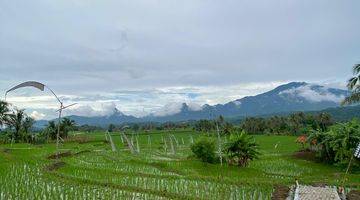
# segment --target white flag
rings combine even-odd
[[[29,81],[25,82],[15,86],[7,91],[6,90],[5,96],[6,96],[8,92],[15,90],[19,88],[26,87],[34,87],[42,91],[44,91],[44,89],[45,85],[41,83],[33,81]]]
[[[356,158],[360,158],[360,143],[359,143],[355,151],[354,155]]]

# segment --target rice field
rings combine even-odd
[[[275,185],[293,185],[296,179],[305,184],[323,183],[333,185],[339,185],[345,171],[336,167],[293,158],[292,154],[300,148],[295,142],[296,137],[286,136],[254,136],[261,147],[262,156],[245,168],[216,164],[208,164],[202,163],[191,157],[189,146],[200,134],[187,130],[170,132],[130,133],[126,135],[131,144],[126,146],[126,139],[119,133],[107,134],[103,132],[89,133],[73,133],[78,137],[87,137],[86,141],[78,142],[74,140],[65,143],[61,146],[62,152],[69,152],[58,160],[47,158],[55,152],[55,144],[33,145],[26,144],[0,145],[0,199],[247,199],[270,199]],[[346,183],[349,188],[360,189],[360,174],[350,174]]]

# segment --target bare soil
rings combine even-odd
[[[49,165],[44,168],[49,171],[54,171],[64,166],[65,166],[65,162],[61,161],[60,162],[56,162]]]
[[[290,189],[289,187],[282,185],[276,185],[275,188],[274,193],[273,191],[271,199],[274,200],[286,200],[286,199],[288,196]]]
[[[72,153],[69,151],[65,152],[63,152],[58,154],[54,153],[56,154],[52,154],[47,157],[47,159],[55,159],[64,157],[68,157],[72,156]]]
[[[360,200],[360,191],[358,190],[354,190],[350,191],[346,196],[346,199],[349,200]]]
[[[308,150],[303,150],[296,152],[293,154],[293,158],[294,156],[295,158],[304,160],[313,161],[317,162],[319,160],[316,157],[316,153],[312,151]]]

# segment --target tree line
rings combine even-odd
[[[250,134],[263,134],[286,135],[299,135],[308,133],[314,130],[326,131],[330,126],[334,124],[334,120],[332,119],[331,115],[327,113],[313,114],[306,114],[302,112],[298,112],[288,115],[290,116],[274,116],[267,118],[258,117],[254,117],[246,118],[240,125],[241,129]]]
[[[24,109],[16,109],[18,108],[11,109],[9,103],[4,101],[0,101],[0,128],[2,128],[0,136],[0,142],[8,143],[9,142],[14,143],[23,142],[30,143],[34,143],[45,142],[51,140],[55,140],[58,128],[57,123],[53,121],[49,121],[45,129],[39,132],[33,130],[33,126],[35,122],[35,120],[24,112]],[[63,118],[60,124],[60,137],[65,138],[68,136],[69,131],[73,130],[76,125],[74,121],[67,118]]]
[[[218,127],[221,134],[224,135],[230,134],[232,132],[237,130],[244,131],[249,134],[262,134],[285,135],[299,135],[304,134],[312,130],[317,130],[326,131],[334,122],[330,114],[326,113],[314,114],[306,114],[302,112],[299,112],[288,115],[290,116],[278,116],[276,115],[268,118],[258,117],[250,117],[246,118],[240,122],[240,124],[235,125],[229,122],[225,121],[221,115],[218,119],[212,120],[200,120],[195,123],[193,127],[195,131],[204,132],[209,132],[216,131]]]

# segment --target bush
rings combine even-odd
[[[316,149],[317,155],[320,159],[329,163],[333,163],[346,165],[349,161],[353,154],[357,146],[360,141],[360,122],[356,120],[352,120],[351,122],[344,123],[340,123],[332,126],[329,131],[325,132],[317,131],[313,131],[308,138],[308,142],[312,145],[316,145]]]
[[[214,140],[213,140],[209,138],[203,137],[199,139],[195,142],[195,143],[191,145],[191,149],[195,156],[197,158],[204,162],[210,163],[214,163],[218,160],[217,159],[215,152],[216,146]]]
[[[225,146],[224,151],[226,155],[228,163],[232,165],[242,166],[243,167],[248,165],[249,161],[258,158],[259,153],[260,154],[258,150],[258,146],[255,141],[253,137],[249,136],[243,132],[240,134],[233,134],[230,136],[230,140]]]

